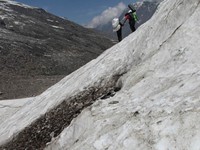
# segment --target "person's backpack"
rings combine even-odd
[[[131,12],[133,13],[130,13],[131,18],[132,17],[135,22],[139,21],[138,20],[138,18],[136,12]]]
[[[120,25],[119,18],[115,18],[112,20],[112,24],[113,30],[114,32],[118,31],[121,27]]]
[[[133,4],[129,4],[128,6],[131,11],[130,13],[129,11],[131,18],[132,16],[132,18],[136,23],[138,20],[138,16],[137,18],[136,10]]]

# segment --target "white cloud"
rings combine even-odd
[[[94,28],[100,25],[102,25],[106,24],[111,21],[114,17],[119,17],[126,7],[126,5],[122,2],[120,2],[117,6],[113,7],[110,7],[102,12],[101,15],[94,17],[92,20],[86,27],[90,28]]]

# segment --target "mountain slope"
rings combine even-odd
[[[200,42],[200,19],[196,19],[200,16],[200,4],[199,0],[194,0],[190,1],[186,0],[166,0],[160,5],[158,10],[154,16],[142,27],[122,41],[106,51],[96,59],[95,59],[71,74],[28,103],[13,115],[0,124],[0,148],[15,149],[23,149],[27,148],[37,149],[46,147],[46,149],[86,149],[90,150],[97,149],[101,150],[106,149],[139,149],[143,150],[154,149],[199,149],[200,129],[200,103],[199,99],[200,81],[199,73],[200,67],[199,63],[200,49],[199,40]]]
[[[157,6],[158,6],[159,2],[155,1],[150,2],[148,1],[144,1],[142,2],[138,2],[133,4],[135,7],[137,11],[137,15],[139,19],[139,22],[134,26],[137,28],[143,24],[150,19],[156,10]],[[109,24],[104,24],[97,27],[96,28],[96,29],[105,33],[111,37],[115,38],[116,40],[117,36],[115,32],[113,32],[113,31],[111,22],[107,23]],[[128,22],[128,20],[122,29],[122,33],[123,37],[124,37],[128,36],[131,32]],[[128,9],[126,9],[119,17],[120,21],[128,11]]]
[[[113,42],[104,36],[98,33],[80,26],[67,20],[61,18],[53,15],[39,8],[35,8],[18,3],[14,1],[10,1],[0,0],[0,46],[1,44],[0,51],[0,92],[4,92],[3,98],[12,98],[30,96],[32,91],[34,95],[39,92],[34,93],[34,90],[40,89],[40,85],[34,89],[35,81],[38,85],[37,79],[48,85],[48,83],[54,76],[58,77],[57,81],[62,77],[72,72],[82,66],[82,65],[95,58],[105,50],[113,45]],[[21,87],[20,90],[12,89],[14,86]],[[45,76],[51,76],[47,78],[48,82],[45,82]],[[32,87],[27,86],[31,84],[27,80],[31,81]],[[20,91],[27,91],[19,95]],[[26,89],[30,87],[30,91]],[[24,81],[26,77],[27,81]],[[22,82],[18,82],[19,79]],[[13,87],[12,81],[14,85]]]

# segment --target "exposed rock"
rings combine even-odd
[[[91,61],[62,80],[35,98],[32,102],[28,103],[15,113],[0,124],[0,149],[14,149],[34,148],[42,149],[47,143],[46,150],[72,150],[83,149],[92,150],[96,149],[101,150],[107,149],[112,150],[124,149],[128,150],[137,149],[141,150],[158,149],[191,149],[193,150],[200,149],[199,138],[200,140],[200,103],[199,99],[200,95],[200,75],[199,77],[200,63],[200,47],[199,43],[200,39],[200,19],[196,19],[200,16],[200,0],[165,0],[159,7],[158,11],[147,23],[121,42],[106,51],[96,59]],[[116,87],[122,87],[115,95],[102,100],[101,97],[107,94],[111,91],[115,91]],[[37,137],[41,140],[39,141],[33,137]],[[43,132],[33,132],[35,131],[45,131]]]
[[[37,95],[53,84],[54,84],[68,74],[72,72],[96,57],[102,53],[105,50],[113,45],[112,41],[104,36],[92,30],[86,29],[81,26],[69,21],[51,14],[43,10],[44,9],[30,7],[13,1],[8,1],[0,0],[0,7],[1,8],[0,15],[0,90],[6,93],[5,97],[10,98],[14,98]],[[42,79],[42,84],[38,85],[37,79]]]

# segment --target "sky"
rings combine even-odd
[[[49,12],[58,16],[63,17],[69,20],[79,24],[82,25],[86,25],[89,27],[94,27],[103,22],[105,22],[111,18],[112,16],[112,18],[118,15],[126,8],[129,3],[133,3],[137,1],[135,0],[17,0],[15,1],[20,2],[31,6],[38,7],[42,8]]]

